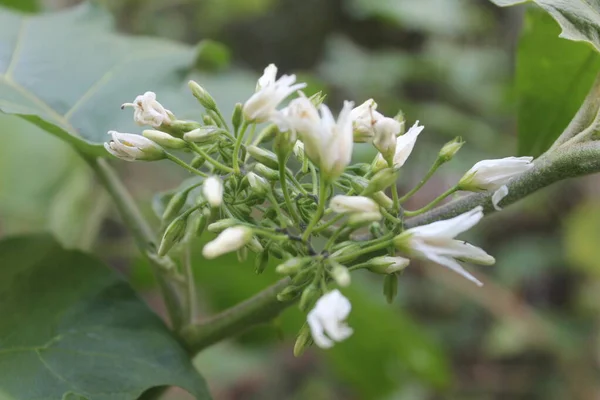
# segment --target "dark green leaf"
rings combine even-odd
[[[135,96],[149,90],[156,92],[161,102],[176,114],[182,103],[194,105],[193,98],[182,95],[183,82],[196,57],[194,48],[158,39],[124,37],[111,33],[112,19],[105,11],[92,4],[86,4],[61,12],[39,16],[28,16],[0,9],[0,111],[18,115],[84,150],[100,154],[106,154],[99,145],[105,141],[107,130],[136,131],[131,112],[119,110],[120,104],[133,100]]]
[[[582,43],[570,43],[557,37],[559,28],[553,20],[540,10],[532,8],[527,10],[522,36],[519,45],[517,61],[516,84],[518,106],[519,154],[537,156],[549,148],[572,119],[592,84],[596,75],[600,69],[600,56],[593,48]]]
[[[137,399],[145,390],[159,386],[179,386],[193,394],[198,399],[210,399],[205,383],[191,365],[189,357],[163,324],[136,296],[129,286],[99,261],[81,252],[63,250],[55,241],[47,236],[30,236],[0,241],[0,346],[0,397],[14,399],[46,399],[79,398],[93,400],[116,400]]]

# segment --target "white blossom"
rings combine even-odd
[[[156,93],[148,91],[143,94],[136,97],[133,103],[124,103],[120,108],[130,107],[134,107],[134,121],[139,125],[148,125],[156,128],[160,126],[164,123],[169,124],[171,120],[172,113],[161,105],[156,99]]]
[[[315,307],[307,314],[307,321],[309,325],[312,337],[316,345],[322,348],[331,348],[335,342],[340,342],[346,339],[352,335],[353,331],[345,322],[351,310],[351,305],[348,299],[341,294],[338,290],[334,290],[322,296],[316,303]]]
[[[506,185],[502,185],[498,190],[496,190],[492,196],[492,203],[494,207],[497,211],[501,211],[501,208],[498,203],[508,195],[509,191],[508,187]]]
[[[397,135],[402,131],[402,124],[393,118],[385,117],[375,122],[374,129],[374,135],[373,144],[385,160],[391,157],[395,154],[397,144]]]
[[[352,120],[353,132],[353,141],[359,143],[370,142],[375,136],[375,126],[376,122],[384,117],[382,114],[376,111],[377,104],[373,99],[369,99],[359,106],[354,108],[350,113],[350,119]]]
[[[306,83],[301,83],[295,84],[296,80],[296,75],[283,75],[276,81],[277,68],[272,64],[265,68],[263,76],[259,80],[257,85],[258,91],[247,100],[243,107],[243,111],[245,118],[249,121],[260,123],[268,120],[275,113],[277,108],[281,102],[293,93],[305,87]]]
[[[510,180],[533,167],[533,157],[508,157],[502,159],[486,160],[478,161],[461,179],[458,185],[462,190],[475,191],[497,190],[502,186],[508,183]]]
[[[403,135],[396,138],[395,150],[393,158],[393,168],[399,168],[403,166],[410,155],[413,149],[417,139],[420,134],[424,129],[424,126],[420,126],[417,120],[416,123]],[[377,156],[374,162],[374,169],[377,170],[387,167],[388,165],[383,155],[380,152]]]
[[[211,176],[206,179],[203,184],[202,188],[203,194],[205,198],[211,206],[215,208],[221,206],[223,198],[223,185],[220,179],[214,176]]]
[[[480,286],[483,284],[464,269],[456,260],[466,261],[489,266],[495,262],[494,258],[481,249],[463,241],[454,239],[454,237],[476,225],[483,217],[483,208],[480,206],[459,216],[446,220],[430,223],[430,224],[409,229],[396,237],[394,241],[398,248],[423,259],[427,259],[447,267]]]
[[[114,156],[126,161],[137,161],[135,160],[150,161],[159,160],[165,158],[165,153],[164,149],[149,139],[141,135],[126,133],[120,133],[116,131],[109,131],[108,133],[113,138],[109,142],[105,142],[104,145],[105,149]]]
[[[379,212],[379,206],[373,199],[363,196],[357,196],[335,195],[330,202],[330,208],[335,212],[340,214],[345,213],[360,213]]]
[[[204,257],[208,259],[212,259],[229,252],[235,251],[241,248],[247,244],[252,240],[252,231],[250,228],[242,226],[237,226],[228,228],[221,232],[216,238],[205,245],[202,252]]]

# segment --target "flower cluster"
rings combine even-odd
[[[209,93],[194,81],[189,84],[193,95],[206,110],[201,121],[180,120],[157,101],[155,93],[147,92],[122,107],[134,107],[134,122],[151,127],[140,135],[110,131],[111,140],[104,145],[112,155],[127,161],[150,161],[166,159],[196,175],[164,197],[165,206],[160,211],[162,239],[156,256],[163,257],[193,245],[193,238],[207,231],[218,236],[204,245],[202,253],[205,258],[215,258],[234,251],[242,261],[255,252],[257,273],[262,273],[274,260],[277,272],[289,277],[289,285],[276,296],[281,302],[298,301],[301,310],[307,312],[307,323],[301,330],[293,352],[300,354],[311,342],[324,349],[351,336],[353,331],[345,322],[351,310],[351,303],[336,287],[343,288],[351,284],[351,271],[362,269],[384,276],[384,295],[391,302],[396,294],[398,277],[414,259],[430,262],[446,267],[478,285],[480,281],[464,269],[461,262],[490,266],[495,259],[480,248],[455,238],[477,224],[484,216],[483,207],[477,207],[453,218],[407,229],[404,219],[429,211],[456,191],[491,192],[490,205],[496,208],[509,194],[510,181],[534,166],[530,157],[478,161],[453,187],[419,210],[406,210],[405,204],[441,166],[453,158],[464,144],[459,137],[443,146],[431,171],[418,185],[401,197],[397,185],[398,172],[404,166],[425,127],[417,121],[406,131],[406,122],[402,113],[390,118],[377,111],[377,104],[372,98],[355,107],[352,101],[344,101],[336,118],[320,93],[309,96],[302,91],[307,84],[297,83],[294,75],[277,76],[277,68],[270,64],[258,81],[255,91],[244,104],[237,104],[228,123]],[[354,143],[371,143],[378,152],[372,162],[351,164]]]

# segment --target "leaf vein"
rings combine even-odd
[[[12,55],[6,71],[5,76],[10,79],[18,61],[22,47],[24,33],[28,24],[28,19],[22,17]]]

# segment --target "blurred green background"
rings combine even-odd
[[[412,264],[400,281],[399,297],[388,307],[381,292],[382,278],[359,274],[346,292],[354,307],[349,322],[356,334],[330,351],[311,350],[297,360],[292,355],[293,342],[304,317],[293,307],[272,324],[247,332],[237,340],[219,344],[196,357],[197,366],[207,378],[215,399],[383,399],[387,400],[466,399],[597,399],[600,346],[600,210],[598,177],[594,176],[553,186],[488,219],[467,236],[498,259],[495,267],[469,267],[487,283],[481,290],[440,267]],[[401,176],[401,190],[410,189],[426,172],[442,144],[458,135],[467,141],[458,158],[447,165],[407,206],[414,209],[432,199],[478,160],[517,154],[517,97],[515,79],[520,32],[527,29],[526,7],[501,9],[484,0],[98,0],[114,15],[121,33],[156,36],[193,44],[210,38],[208,56],[199,60],[195,78],[213,94],[222,108],[229,111],[235,102],[247,100],[262,69],[270,62],[310,83],[308,91],[325,90],[328,104],[337,109],[344,98],[361,102],[373,96],[385,114],[393,115],[401,108],[411,124],[418,119],[426,128]],[[0,115],[0,236],[49,230],[67,247],[90,250],[127,275],[156,311],[162,312],[148,268],[140,258],[109,200],[82,161],[67,145],[15,117]],[[241,264],[232,256],[208,262],[196,254],[194,263],[203,316],[241,301],[277,279],[272,269],[256,277],[252,260]],[[115,164],[147,214],[156,223],[150,201],[154,193],[176,187],[184,176],[169,164]],[[0,0],[0,4],[32,12],[56,10],[79,3],[71,0]],[[559,29],[550,18],[528,9],[527,18],[541,20],[553,44]],[[578,107],[576,99],[561,107],[568,119],[553,122],[563,126]],[[374,152],[361,146],[355,159],[369,161]],[[528,120],[546,118],[547,108],[527,115]],[[187,398],[183,393],[171,391],[168,398]],[[551,49],[542,38],[537,50]]]

